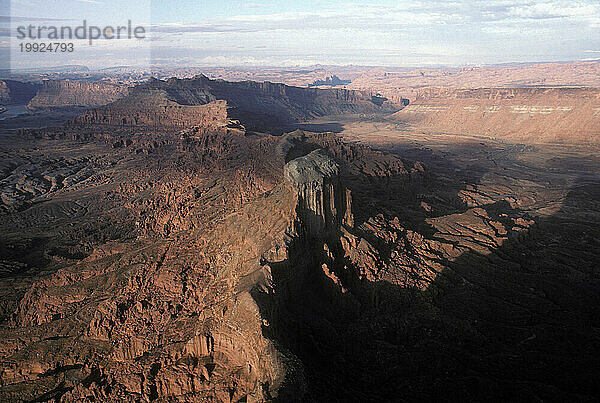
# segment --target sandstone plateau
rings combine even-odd
[[[42,127],[59,126],[72,119],[90,107],[96,107],[110,103],[126,95],[129,89],[126,85],[101,82],[61,80],[45,80],[33,82],[24,82],[13,80],[0,80],[0,107],[2,123],[0,127],[0,135],[10,134],[20,129]]]
[[[594,401],[599,397],[596,375],[600,369],[600,164],[595,124],[596,89],[422,89],[407,105],[369,90],[302,88],[265,82],[230,82],[198,76],[185,79],[152,80],[123,92],[87,86],[91,99],[116,98],[104,105],[97,104],[58,127],[25,129],[0,138],[0,365],[0,401],[262,402],[267,401]],[[59,84],[61,94],[80,93],[80,84]],[[52,105],[47,91],[40,102]]]

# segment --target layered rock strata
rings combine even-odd
[[[32,83],[21,82],[13,80],[0,80],[0,105],[23,104],[27,103],[35,96],[39,89],[40,85]]]

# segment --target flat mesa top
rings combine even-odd
[[[305,156],[294,159],[286,164],[284,174],[295,186],[299,185],[318,182],[320,183],[325,178],[336,176],[339,170],[337,163],[322,149],[317,149]]]

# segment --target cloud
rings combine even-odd
[[[241,7],[253,9],[263,8],[266,6],[263,4],[259,3],[255,3],[243,2]]]
[[[490,24],[517,25],[539,25],[542,21],[549,25],[555,20],[568,20],[572,23],[588,26],[596,21],[600,21],[600,3],[587,1],[560,1],[535,0],[527,1],[456,1],[450,2],[435,0],[430,2],[410,1],[392,6],[384,6],[377,4],[349,4],[339,7],[328,6],[314,11],[267,13],[263,14],[239,15],[217,19],[207,19],[197,23],[160,24],[151,26],[154,32],[172,34],[198,32],[228,33],[235,32],[245,33],[256,32],[286,31],[333,30],[338,29],[377,32],[402,31],[413,29],[438,28],[442,26],[476,26],[483,27]],[[487,32],[495,32],[492,28]]]
[[[447,22],[448,15],[443,16],[438,14],[416,12],[412,13],[401,11],[387,14],[386,18],[382,18],[379,12],[367,12],[350,9],[343,10],[325,10],[321,12],[301,12],[253,15],[242,15],[219,19],[213,19],[205,20],[199,23],[179,23],[157,24],[151,25],[151,31],[156,33],[179,34],[198,32],[228,33],[235,32],[241,33],[283,31],[308,31],[316,29],[323,30],[353,30],[387,32],[391,30],[397,30],[409,26],[440,24]]]
[[[177,35],[195,33],[217,33],[238,32],[242,33],[253,32],[259,32],[265,30],[265,27],[242,26],[238,26],[235,24],[222,21],[223,22],[199,23],[201,24],[187,23],[177,23],[155,24],[151,24],[149,28],[153,35],[158,34],[170,34]]]
[[[41,22],[64,21],[73,21],[74,19],[53,18],[41,17],[34,17],[14,16],[0,16],[0,23],[21,22]]]
[[[468,60],[479,62],[503,60],[512,57],[553,58],[562,52],[567,57],[582,57],[583,37],[589,38],[589,29],[596,23],[600,24],[600,5],[594,1],[528,0],[415,1],[408,0],[390,5],[371,3],[347,3],[342,5],[323,2],[320,7],[305,8],[294,12],[283,10],[204,19],[197,22],[183,22],[151,25],[150,30],[154,48],[163,52],[167,47],[187,49],[187,53],[220,52],[230,55],[233,49],[242,49],[248,56],[281,60],[292,55],[313,62],[325,59],[337,61],[376,60],[387,65],[411,63],[418,60],[428,63],[464,63]],[[593,41],[588,41],[586,47],[600,46]],[[205,59],[216,63],[222,59]]]
[[[584,50],[600,48],[600,37],[596,40],[592,30],[600,27],[600,2],[596,0],[429,0],[406,0],[399,2],[373,0],[362,3],[349,1],[342,4],[324,1],[305,6],[300,2],[293,9],[276,2],[247,2],[234,0],[227,4],[230,14],[223,17],[152,24],[147,26],[154,53],[160,57],[176,59],[192,55],[190,63],[233,65],[266,63],[272,65],[285,63],[310,64],[323,62],[398,65],[473,63],[496,62],[500,60],[529,58],[538,60],[544,57],[576,58],[594,55]],[[170,55],[169,49],[181,49],[182,54]]]
[[[587,4],[583,2],[574,1],[570,2],[553,1],[555,2],[541,2],[524,5],[512,6],[507,10],[508,17],[515,17],[525,19],[531,19],[535,20],[560,18],[581,17],[585,18],[598,13],[600,9],[598,4]]]

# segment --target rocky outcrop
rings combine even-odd
[[[191,80],[172,85],[159,82],[131,110],[114,108],[108,121],[117,122],[142,107],[162,126],[175,119],[177,136],[148,120],[127,120],[123,129],[100,124],[102,112],[70,128],[83,132],[93,125],[107,137],[86,142],[38,139],[5,146],[5,161],[0,161],[0,195],[4,204],[0,215],[0,401],[209,401],[220,402],[283,401],[492,401],[501,396],[506,400],[593,400],[597,388],[590,368],[597,366],[598,346],[591,330],[598,328],[598,190],[593,159],[565,157],[577,164],[590,164],[585,177],[566,199],[561,189],[576,173],[557,172],[545,183],[534,177],[563,163],[551,148],[552,159],[536,167],[534,173],[511,182],[496,176],[505,169],[521,173],[534,153],[520,154],[511,167],[506,153],[489,152],[477,141],[470,147],[453,149],[442,142],[440,156],[460,155],[471,164],[456,167],[436,154],[430,161],[437,169],[435,177],[423,164],[342,140],[338,134],[295,131],[282,137],[247,132],[203,131],[187,109],[221,105],[231,125],[229,103]],[[548,198],[568,214],[545,222],[520,210],[544,207],[535,198],[549,189]],[[286,87],[252,84],[247,97],[266,102],[290,99]],[[474,179],[463,171],[484,175]]]
[[[50,260],[57,269],[17,290],[23,294],[1,308],[3,323],[0,333],[5,342],[0,351],[0,400],[31,400],[44,397],[73,402],[92,396],[99,400],[164,400],[263,401],[306,396],[306,367],[296,356],[268,336],[276,326],[262,301],[274,294],[274,286],[284,272],[291,276],[290,293],[302,292],[305,281],[319,280],[315,291],[322,292],[347,317],[356,312],[356,300],[349,294],[336,264],[324,260],[316,267],[306,263],[321,256],[309,246],[301,259],[296,256],[298,245],[332,245],[328,254],[337,253],[331,240],[339,236],[340,229],[353,227],[349,193],[341,178],[346,161],[332,155],[368,155],[356,145],[347,150],[329,137],[313,139],[309,134],[295,133],[289,148],[280,144],[288,139],[271,136],[255,137],[208,134],[179,138],[176,145],[159,145],[151,154],[131,153],[128,144],[110,150],[115,161],[97,165],[78,181],[71,177],[82,161],[70,159],[39,173],[24,163],[7,167],[3,187],[21,189],[21,176],[48,176],[48,186],[29,197],[51,199],[22,213],[14,210],[4,215],[6,226],[22,228],[30,222],[48,226],[52,235],[55,217],[68,227],[43,243],[39,266]],[[19,270],[17,253],[13,253],[6,271]],[[101,155],[109,147],[94,143]],[[49,151],[31,159],[54,156]],[[277,294],[286,295],[285,286],[278,287]],[[19,249],[11,244],[6,250]]]
[[[42,86],[33,99],[31,99],[27,105],[30,110],[56,108],[89,107],[96,107],[108,104],[126,95],[129,87],[99,82],[92,82],[61,80],[57,81],[53,80],[43,82]]]
[[[20,258],[41,268],[48,261],[54,270],[9,294],[18,307],[8,301],[9,289],[1,282],[0,334],[5,341],[0,348],[0,401],[58,400],[153,401],[158,399],[185,401],[266,401],[276,396],[287,372],[286,356],[262,335],[263,322],[259,308],[248,292],[269,273],[260,261],[284,256],[286,230],[293,227],[296,201],[294,192],[281,184],[283,161],[274,152],[276,138],[251,139],[241,136],[198,136],[192,139],[179,139],[179,148],[159,146],[151,157],[123,148],[94,145],[112,154],[114,163],[106,162],[77,183],[70,175],[80,161],[60,162],[53,159],[52,149],[30,159],[46,158],[52,161],[52,173],[33,171],[24,160],[20,165],[7,167],[3,187],[13,183],[19,188],[21,176],[52,176],[63,185],[44,189],[50,201],[26,212],[2,213],[2,274],[12,274],[29,266],[17,264]],[[5,246],[9,231],[25,232],[26,220],[39,228],[50,222],[50,242],[40,254],[17,241]],[[63,232],[53,221],[58,220],[70,228]],[[103,229],[86,231],[88,223]],[[118,242],[106,241],[106,237],[120,238]],[[30,197],[45,197],[39,191]],[[159,167],[149,161],[161,161]],[[15,160],[24,156],[10,155]]]
[[[321,237],[325,235],[326,231],[336,228],[343,222],[349,224],[353,221],[350,206],[350,191],[345,188],[340,181],[339,174],[339,168],[336,162],[322,149],[318,149],[305,156],[297,158],[287,163],[284,168],[284,176],[298,193],[298,200],[297,213],[304,228],[309,236]]]

